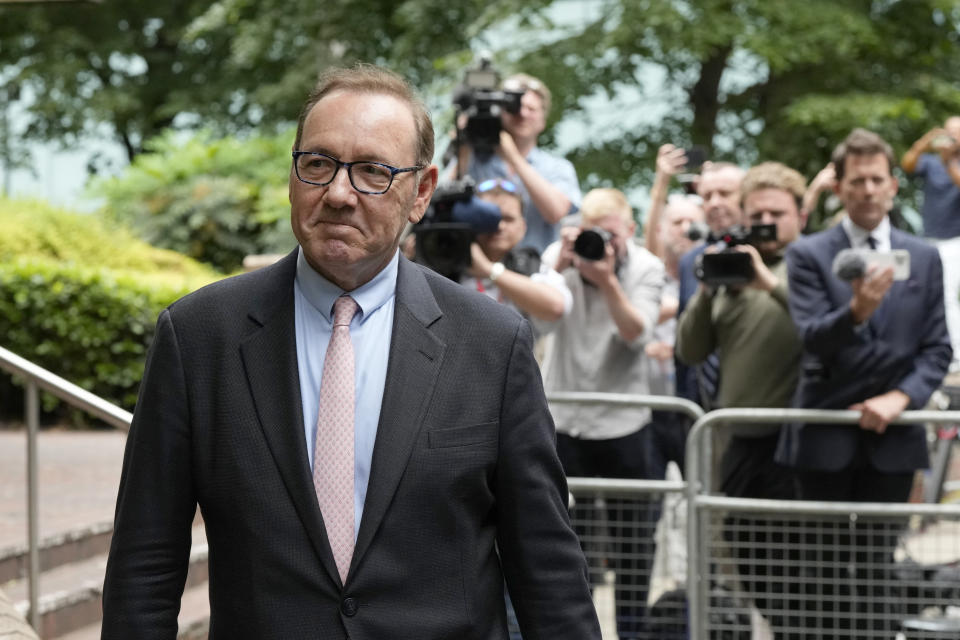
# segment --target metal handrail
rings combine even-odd
[[[69,381],[25,359],[6,349],[0,347],[0,368],[12,374],[21,376],[36,383],[38,387],[75,407],[83,410],[113,427],[126,431],[129,427],[133,417],[131,413],[105,400]]]
[[[39,431],[39,390],[43,389],[74,407],[81,409],[114,427],[123,430],[129,430],[132,414],[0,346],[0,369],[25,379],[25,421],[27,428],[28,571],[29,623],[36,630],[40,630],[39,591],[40,562],[39,557],[39,528],[37,439]]]
[[[698,507],[702,504],[714,503],[718,498],[703,495],[709,491],[710,461],[709,450],[701,457],[701,442],[707,429],[717,423],[735,422],[742,424],[801,422],[807,423],[847,425],[852,428],[857,426],[861,417],[861,411],[844,410],[766,408],[717,409],[704,415],[695,422],[687,436],[685,467],[687,486],[688,516],[687,520],[688,550],[688,618],[691,622],[690,637],[696,640],[703,636],[699,621],[703,620],[703,592],[700,573],[695,568],[695,559],[700,557],[699,536]],[[899,425],[960,422],[960,411],[939,411],[920,410],[903,412],[891,426]],[[888,508],[881,504],[867,503],[857,503],[853,510],[862,513],[881,513]]]
[[[607,404],[617,406],[631,406],[683,413],[695,420],[699,420],[704,414],[703,409],[695,403],[684,398],[671,396],[636,394],[603,393],[599,392],[550,392],[546,394],[548,402],[567,404]]]

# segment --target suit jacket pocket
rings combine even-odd
[[[499,422],[488,422],[479,424],[460,427],[445,428],[428,431],[428,448],[433,449],[459,447],[488,444],[496,444],[498,435]]]

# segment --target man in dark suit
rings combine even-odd
[[[506,581],[524,634],[532,638],[600,638],[587,582],[585,561],[566,514],[566,485],[554,447],[554,430],[531,349],[531,330],[518,314],[401,258],[397,248],[404,225],[421,218],[436,186],[432,126],[426,110],[401,78],[373,66],[327,72],[300,115],[289,185],[293,227],[300,248],[272,267],[214,284],[171,305],[160,317],[126,451],[104,591],[103,639],[175,638],[196,506],[202,511],[210,550],[211,639],[507,638],[502,584]]]
[[[837,179],[835,189],[847,212],[839,225],[795,242],[787,252],[790,310],[804,349],[795,407],[860,410],[859,428],[848,425],[795,424],[783,428],[777,460],[797,468],[800,498],[809,500],[907,502],[915,471],[928,465],[926,437],[922,426],[889,426],[906,409],[921,409],[945,376],[952,353],[945,326],[941,262],[936,249],[919,239],[891,227],[888,217],[899,184],[892,174],[893,156],[890,146],[873,132],[857,128],[835,150],[833,160]],[[847,282],[834,275],[832,264],[838,252],[848,247],[887,251],[903,249],[910,253],[910,278],[895,282],[892,267],[868,270],[865,276]],[[877,567],[891,564],[890,546],[896,542],[896,529],[888,528],[871,540],[873,558],[852,558],[846,550],[837,557],[837,566],[846,567],[853,559],[861,569],[851,579],[880,579],[884,576],[862,574],[864,564],[871,562]],[[866,599],[878,595],[867,590],[858,593],[857,606],[867,607]],[[861,543],[872,529],[859,526]],[[849,617],[836,623],[839,628],[851,624]],[[831,541],[819,540],[815,544],[827,549]],[[847,535],[840,545],[845,548],[851,541]]]

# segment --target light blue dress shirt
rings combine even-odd
[[[552,224],[547,222],[533,203],[522,182],[517,176],[513,175],[509,165],[499,156],[495,154],[482,159],[474,155],[467,172],[478,184],[491,178],[505,178],[516,183],[522,193],[524,205],[523,209],[527,230],[519,245],[523,247],[534,247],[540,254],[553,242],[559,238],[559,230],[561,223]],[[581,194],[574,166],[563,157],[555,156],[534,146],[525,159],[544,178],[568,197],[571,203],[567,216],[578,211],[581,201]]]
[[[358,532],[370,476],[371,462],[383,396],[393,324],[399,256],[398,251],[388,265],[369,282],[349,293],[360,308],[350,324],[350,335],[355,357],[355,461],[354,473],[355,539]],[[317,273],[307,262],[301,248],[299,252],[294,290],[297,358],[307,451],[312,474],[319,407],[319,394],[326,351],[332,332],[332,314],[334,302],[344,291]]]

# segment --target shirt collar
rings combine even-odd
[[[315,271],[308,263],[301,246],[298,251],[296,280],[306,300],[327,320],[332,323],[332,311],[335,300],[346,292]],[[360,308],[359,323],[363,321],[395,295],[399,260],[399,250],[397,250],[389,263],[368,282],[349,293]]]
[[[878,225],[871,231],[866,230],[852,222],[848,215],[845,215],[841,221],[842,228],[846,234],[852,248],[868,247],[867,236],[873,236],[877,242],[878,248],[886,248],[890,247],[890,231],[891,227],[888,216],[884,216]]]

